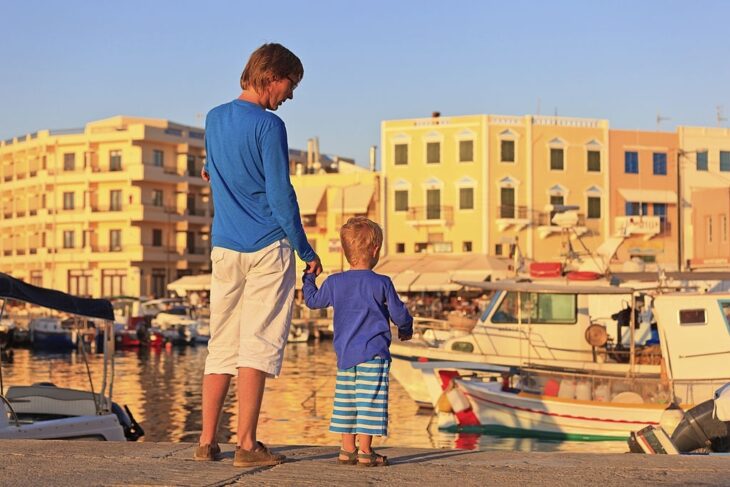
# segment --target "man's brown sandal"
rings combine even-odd
[[[343,449],[340,449],[339,454],[338,460],[338,464],[345,465],[353,465],[357,464],[358,460],[358,454],[357,449],[351,452],[349,452]],[[339,458],[346,455],[347,459]]]
[[[236,447],[233,465],[237,467],[247,467],[272,466],[280,464],[284,462],[286,458],[284,455],[273,453],[262,443],[258,440],[256,449],[250,450],[246,450],[239,447]]]
[[[220,459],[221,450],[218,444],[216,443],[214,444],[199,445],[194,453],[193,459],[197,461],[215,461]]]
[[[389,466],[389,463],[387,457],[382,455],[377,454],[373,449],[370,453],[360,452],[358,454],[358,461],[357,465],[361,467],[372,467]]]

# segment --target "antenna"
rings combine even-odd
[[[671,120],[671,118],[666,116],[663,116],[659,113],[657,113],[656,117],[656,121],[657,131],[659,131],[660,126],[661,122],[669,120]]]
[[[718,127],[722,125],[722,122],[724,122],[728,120],[728,118],[723,116],[723,106],[721,105],[716,105],[716,118]]]

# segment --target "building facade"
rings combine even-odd
[[[473,253],[508,257],[518,249],[526,257],[538,260],[559,260],[575,247],[585,245],[595,249],[610,231],[607,220],[609,187],[608,152],[608,121],[561,117],[480,115],[444,117],[434,114],[431,118],[385,121],[380,125],[383,167],[383,216],[387,237],[386,248],[388,253],[403,254],[422,253],[464,254]],[[556,213],[570,208],[578,215],[572,230],[566,230],[552,220]],[[579,236],[584,244],[575,241]]]
[[[609,158],[611,195],[610,216],[611,232],[618,236],[625,236],[625,240],[617,252],[617,261],[621,263],[633,259],[639,259],[648,264],[650,269],[655,264],[668,269],[677,269],[680,231],[678,224],[678,181],[677,165],[678,137],[676,133],[629,130],[609,130]]]
[[[203,130],[163,120],[118,116],[89,123],[83,129],[58,131],[45,130],[3,141],[0,145],[0,202],[0,239],[2,243],[0,270],[37,285],[62,290],[80,296],[102,296],[127,295],[163,296],[167,283],[183,275],[199,273],[209,268],[209,241],[211,210],[209,187],[199,176],[204,160]]]

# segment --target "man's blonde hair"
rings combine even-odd
[[[276,43],[269,43],[261,46],[255,51],[251,55],[242,73],[240,81],[241,88],[245,90],[250,89],[260,94],[272,81],[292,77],[297,84],[303,77],[304,71],[303,66],[299,58],[284,46]]]
[[[365,217],[357,216],[349,219],[340,229],[340,238],[344,253],[347,260],[350,265],[356,265],[370,262],[373,256],[373,252],[381,248],[383,241],[383,231],[379,225]]]

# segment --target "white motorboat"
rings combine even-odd
[[[2,310],[6,300],[11,299],[49,308],[70,315],[73,322],[85,324],[90,319],[103,334],[104,371],[100,387],[96,393],[90,372],[90,392],[57,387],[52,384],[35,384],[28,386],[10,386],[7,392],[0,390],[0,403],[4,413],[0,415],[0,439],[90,439],[114,441],[135,440],[144,434],[141,428],[134,420],[128,408],[123,409],[111,400],[114,378],[114,340],[113,329],[114,315],[110,301],[100,299],[79,298],[64,293],[27,284],[6,274],[0,273],[0,299],[3,303]],[[86,361],[86,347],[80,347],[80,351]]]
[[[632,431],[660,423],[663,417],[677,404],[686,409],[712,398],[716,389],[730,381],[730,362],[726,359],[730,352],[730,293],[683,293],[655,294],[651,299],[660,338],[659,373],[639,372],[639,361],[646,360],[637,347],[631,347],[625,371],[621,373],[605,369],[570,368],[569,364],[519,366],[507,371],[498,371],[500,379],[484,378],[480,371],[468,376],[463,371],[471,367],[469,363],[414,363],[414,368],[426,371],[426,382],[439,415],[439,427],[507,434],[583,440],[626,440]]]

